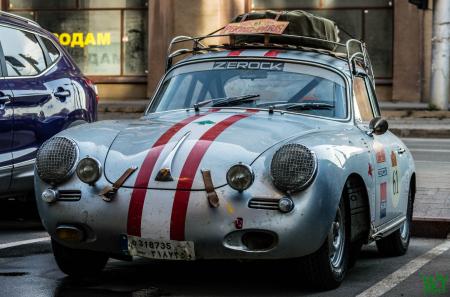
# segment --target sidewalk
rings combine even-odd
[[[414,208],[413,222],[411,231],[413,235],[423,237],[446,238],[450,232],[450,189],[437,188],[433,189],[427,188],[418,188],[417,190]]]

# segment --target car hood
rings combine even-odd
[[[180,111],[174,111],[151,115],[129,123],[125,128],[121,130],[111,145],[105,161],[104,170],[106,178],[112,183],[119,179],[126,170],[134,166],[138,168],[134,174],[122,185],[126,187],[164,189],[201,190],[205,188],[202,176],[201,170],[210,170],[214,186],[219,187],[226,184],[226,172],[233,165],[240,163],[251,164],[265,151],[273,146],[290,138],[304,134],[308,134],[328,126],[336,122],[299,115],[282,113],[270,114],[266,111],[261,111],[233,109],[201,111],[197,116],[194,112]],[[159,181],[155,180],[159,172],[164,173],[164,168],[170,168],[170,175],[173,180]]]

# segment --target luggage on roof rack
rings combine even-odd
[[[246,21],[262,19],[271,19],[286,22],[290,22],[282,34],[310,37],[309,39],[305,39],[293,38],[285,36],[270,36],[270,42],[273,43],[297,45],[334,51],[336,46],[336,45],[329,42],[339,42],[338,29],[335,23],[328,19],[311,14],[302,10],[288,11],[283,11],[281,12],[268,10],[261,12],[255,12],[243,14],[236,17],[232,20],[232,23],[238,23]],[[264,37],[240,34],[235,37],[236,44],[243,43],[264,43]],[[320,40],[327,40],[324,42]]]

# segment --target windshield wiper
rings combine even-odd
[[[286,110],[328,110],[333,109],[336,107],[335,106],[330,104],[324,103],[315,103],[309,102],[311,103],[293,103],[285,107]]]
[[[212,103],[211,107],[217,107],[228,106],[233,104],[237,104],[251,102],[258,100],[257,98],[261,96],[258,94],[254,94],[250,95],[247,95],[231,97],[221,98],[211,99],[199,102],[193,105],[196,111],[200,108],[210,103]]]

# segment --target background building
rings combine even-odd
[[[341,29],[341,39],[345,41],[349,36],[367,41],[377,80],[377,92],[381,100],[428,102],[431,61],[431,35],[432,9],[420,10],[405,0],[229,0],[1,0],[2,9],[36,20],[44,27],[57,34],[62,44],[67,48],[83,71],[98,84],[101,99],[123,100],[146,98],[151,94],[163,72],[168,41],[177,35],[199,35],[209,33],[224,25],[235,15],[253,10],[263,10],[268,9],[281,10],[302,9],[335,20]]]

